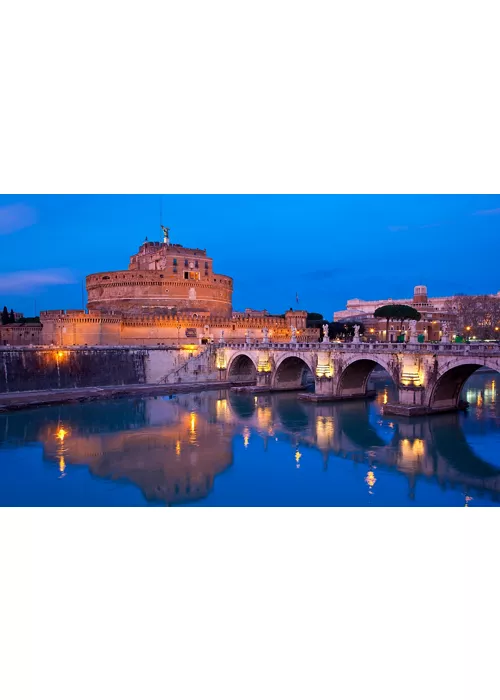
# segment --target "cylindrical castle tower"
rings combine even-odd
[[[129,270],[95,273],[86,277],[89,310],[98,310],[110,313],[120,313],[127,316],[164,315],[180,312],[208,314],[219,317],[230,317],[232,313],[233,281],[231,277],[214,273],[212,265],[212,259],[207,256],[206,250],[186,248],[177,244],[170,244],[167,237],[164,243],[144,241],[137,253],[130,258]]]

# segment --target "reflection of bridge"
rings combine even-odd
[[[325,401],[365,397],[368,393],[367,386],[371,371],[378,365],[388,372],[396,387],[397,401],[384,406],[384,413],[414,415],[455,410],[460,407],[460,392],[467,379],[481,366],[500,372],[500,343],[491,343],[463,345],[450,343],[430,344],[354,343],[342,344],[326,343],[270,344],[251,345],[245,344],[218,344],[217,349],[217,365],[223,378],[236,382],[247,381],[261,390],[299,389],[309,381],[314,381],[316,391],[307,398]]]
[[[254,432],[265,441],[276,434],[286,435],[295,445],[306,444],[317,448],[323,453],[325,465],[330,454],[359,463],[366,464],[371,470],[374,466],[394,468],[408,476],[412,492],[417,476],[435,479],[443,487],[460,487],[486,493],[494,500],[500,499],[500,470],[477,456],[470,447],[460,424],[460,416],[451,413],[409,420],[402,418],[396,423],[380,417],[380,422],[389,435],[388,439],[383,439],[371,421],[370,402],[362,401],[343,403],[318,404],[297,402],[296,395],[283,393],[250,395],[221,392],[216,404],[217,419],[234,424],[244,431],[244,439],[249,440]]]

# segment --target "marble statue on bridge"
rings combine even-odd
[[[418,343],[417,322],[415,319],[413,319],[409,321],[410,331],[409,343],[414,344]]]
[[[322,342],[324,343],[328,343],[330,342],[329,335],[329,329],[328,324],[323,324],[322,326],[323,334],[323,338]]]
[[[353,343],[359,344],[361,342],[359,334],[360,329],[360,325],[355,324],[354,327],[354,332]]]

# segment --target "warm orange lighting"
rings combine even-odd
[[[176,443],[175,448],[175,452],[178,457],[181,453],[181,444],[180,440],[177,440]]]
[[[61,455],[59,458],[59,470],[61,473],[62,475],[65,471],[65,466],[66,468],[64,456]]]
[[[295,454],[295,459],[298,469],[300,466],[300,459],[302,456],[297,447]]]
[[[466,328],[467,331],[470,331],[471,329],[470,325],[469,327],[468,325]]]
[[[369,331],[370,333],[374,333],[375,331],[375,329],[374,328],[370,328]]]
[[[191,412],[190,415],[190,433],[195,433],[196,429],[196,420],[197,416],[195,412]]]
[[[56,434],[56,436],[59,440],[64,441],[65,436],[68,434],[68,431],[61,427]]]
[[[244,447],[247,448],[249,443],[250,433],[250,431],[248,427],[245,427],[243,433],[244,443]]]
[[[377,480],[375,476],[373,471],[368,471],[365,480],[369,488],[369,494],[373,493],[371,489],[372,489],[375,484]]]
[[[388,402],[388,393],[387,388],[385,388],[383,396],[383,404],[387,404]]]

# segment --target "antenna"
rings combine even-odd
[[[162,195],[160,195],[160,228],[162,225]]]

